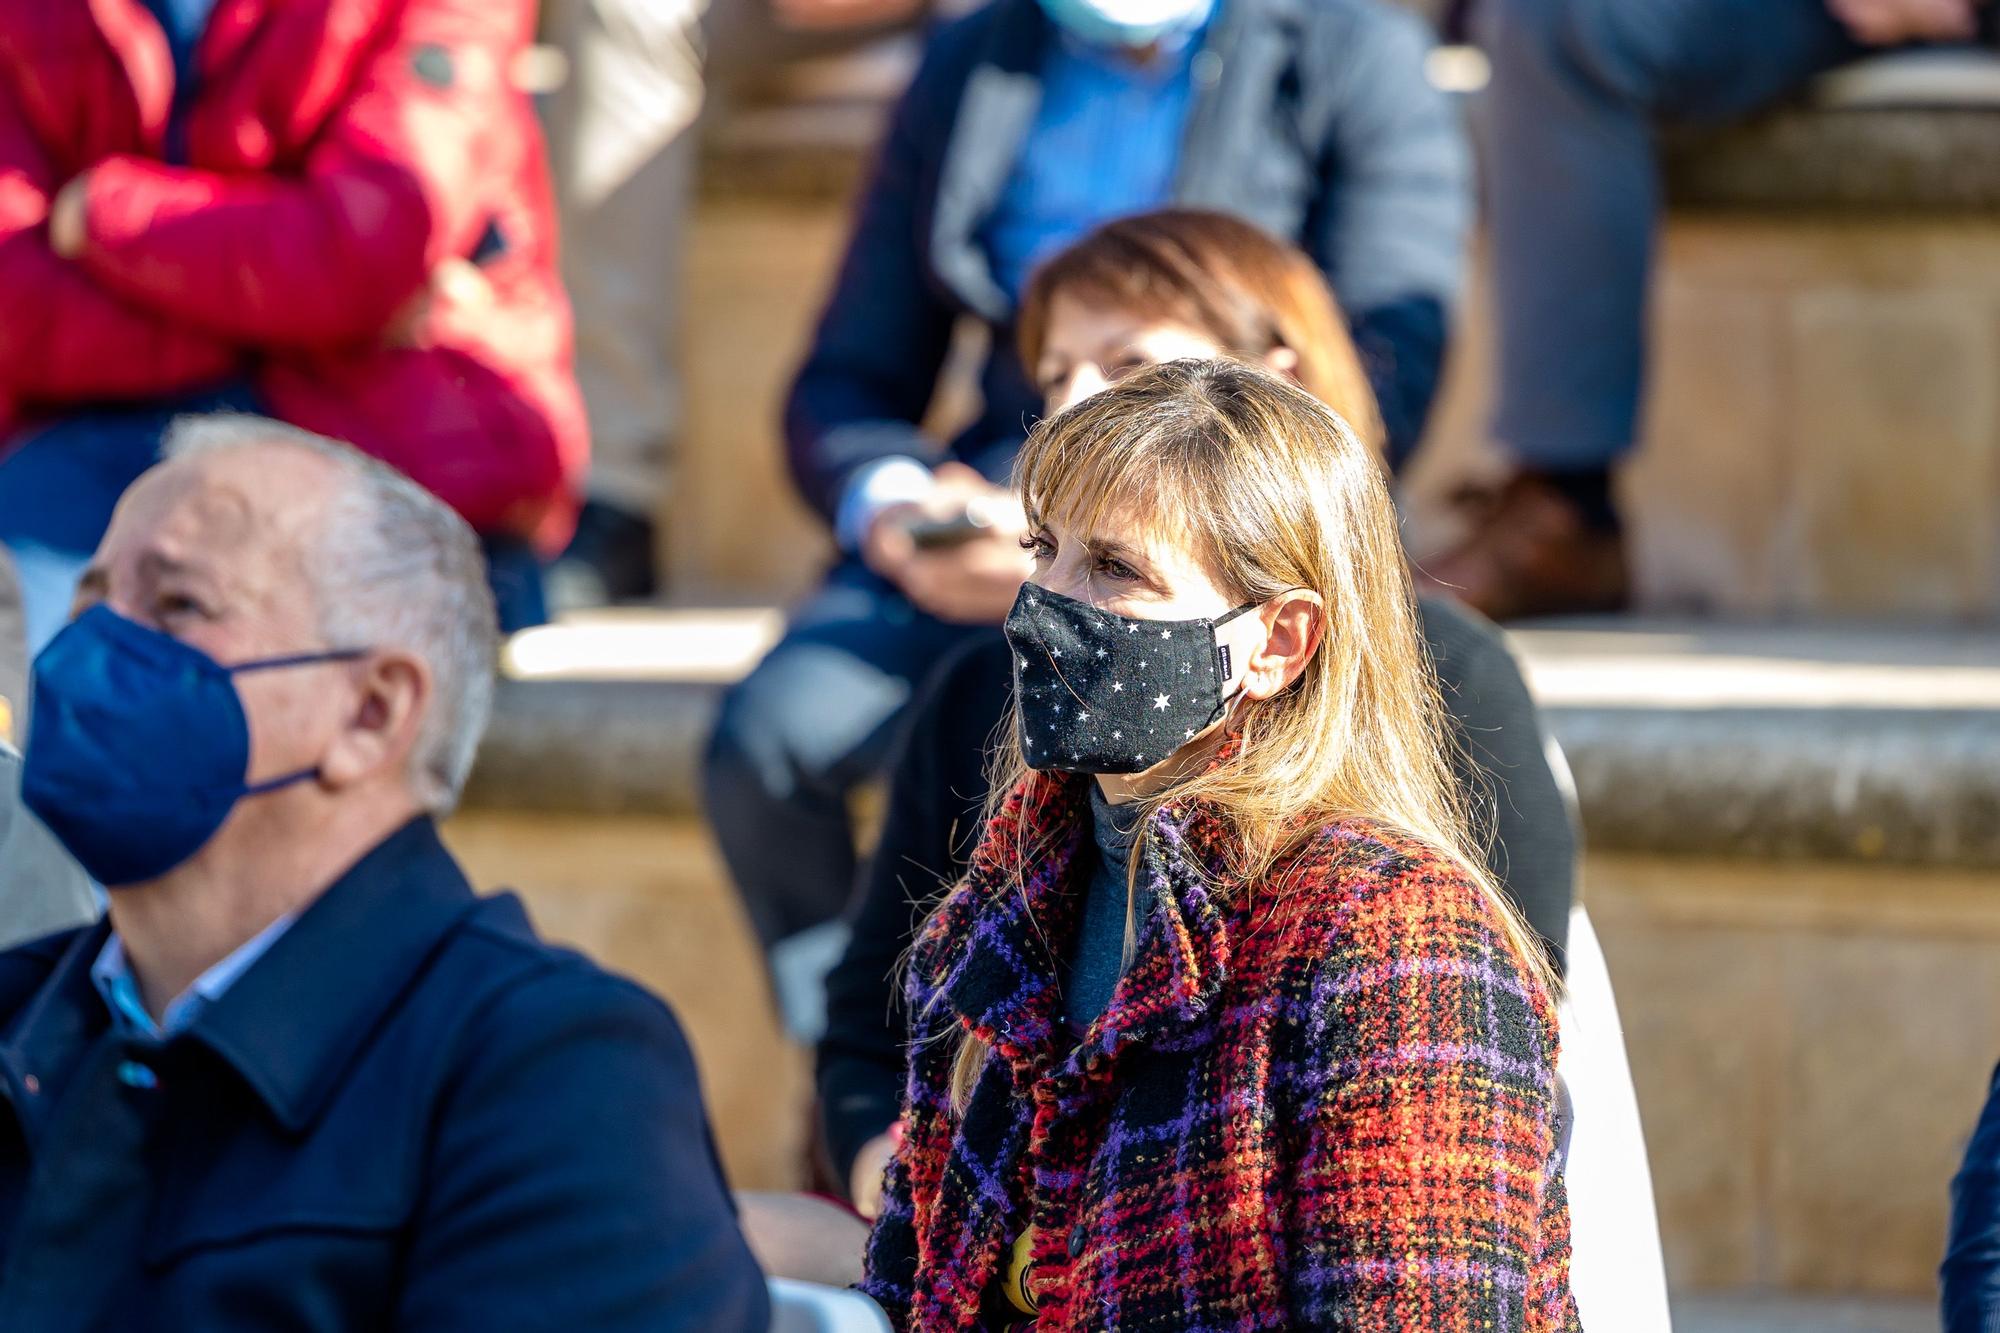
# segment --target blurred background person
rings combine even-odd
[[[1414,442],[1434,391],[1470,213],[1469,162],[1456,109],[1424,78],[1431,33],[1422,20],[1378,0],[1144,0],[999,0],[936,32],[887,130],[826,310],[785,412],[789,457],[799,490],[833,527],[842,553],[820,590],[795,611],[783,641],[725,698],[705,760],[707,812],[753,922],[767,947],[832,918],[850,897],[856,865],[847,794],[886,763],[901,713],[922,675],[973,627],[998,625],[1027,571],[1020,518],[1001,485],[1042,399],[1015,352],[1013,328],[1021,291],[1034,264],[1105,220],[1174,202],[1230,209],[1298,241],[1342,291],[1394,452]],[[986,332],[980,417],[945,446],[922,431],[956,325],[963,319]]]
[[[17,1328],[463,1330],[520,1325],[612,1330],[761,1330],[768,1325],[766,1286],[733,1220],[687,1044],[672,1013],[639,988],[539,939],[514,896],[477,897],[436,828],[457,802],[490,710],[497,630],[474,533],[434,497],[397,472],[349,448],[264,419],[193,422],[123,499],[78,592],[79,612],[37,660],[24,792],[31,807],[110,894],[103,921],[0,956],[0,1060],[9,1089],[0,1141],[0,1327]]]
[[[542,618],[540,561],[568,541],[588,440],[570,366],[569,313],[556,275],[551,203],[538,125],[513,75],[533,29],[533,0],[209,4],[208,0],[146,4],[14,4],[0,27],[0,283],[11,299],[0,341],[0,533],[21,567],[31,645],[46,641],[66,613],[72,586],[125,486],[155,461],[166,422],[181,411],[252,408],[352,442],[411,476],[456,508],[483,537],[505,628]]]
[[[26,812],[20,801],[20,752],[9,743],[24,731],[27,670],[25,644],[19,620],[18,590],[7,553],[0,548],[0,950],[57,930],[72,928],[94,919],[98,907],[87,878],[34,817]]]
[[[1472,0],[1470,26],[1493,63],[1481,118],[1499,356],[1493,434],[1514,465],[1461,545],[1423,563],[1428,578],[1494,618],[1622,609],[1629,596],[1628,564],[1612,485],[1614,468],[1636,443],[1644,377],[1646,301],[1661,199],[1654,140],[1661,124],[1711,124],[1744,117],[1798,89],[1813,75],[1873,48],[1974,37],[1983,0],[1725,0]]]
[[[911,23],[929,0],[559,0],[544,8],[544,35],[567,55],[567,70],[546,107],[550,149],[562,219],[562,272],[575,315],[577,376],[591,424],[592,458],[576,534],[551,571],[550,597],[558,608],[648,599],[662,587],[663,536],[658,529],[668,500],[684,414],[680,342],[684,313],[684,274],[699,153],[698,118],[715,93],[754,95],[755,86],[791,62],[867,40]]]
[[[1982,1110],[1950,1191],[1951,1215],[1946,1254],[1940,1272],[1943,1333],[1990,1333],[2000,1326],[2000,1069],[1996,1069]]]

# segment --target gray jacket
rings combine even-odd
[[[21,755],[0,741],[0,951],[24,941],[91,922],[99,913],[96,895],[87,877],[36,818],[23,807],[20,798]]]

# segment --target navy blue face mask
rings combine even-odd
[[[360,658],[366,650],[319,652],[223,666],[192,646],[98,606],[86,611],[51,640],[34,663],[31,716],[22,782],[23,800],[94,879],[109,888],[156,879],[188,860],[215,835],[239,800],[318,777],[316,767],[255,784],[247,782],[251,731],[233,676],[248,672]]]

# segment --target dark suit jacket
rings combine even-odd
[[[1381,0],[1225,0],[1208,36],[1210,80],[1198,87],[1181,151],[1174,203],[1229,210],[1297,242],[1319,262],[1344,304],[1380,401],[1394,452],[1414,446],[1436,387],[1471,214],[1471,168],[1458,109],[1423,76],[1432,33],[1422,20]],[[1036,0],[997,0],[936,32],[910,87],[892,117],[826,312],[786,407],[785,426],[792,474],[806,499],[830,518],[855,470],[886,455],[935,456],[916,428],[934,393],[955,320],[966,314],[986,323],[994,340],[982,375],[985,403],[980,419],[950,445],[950,453],[1002,481],[1041,401],[1015,355],[1011,302],[995,281],[980,235],[1018,159],[1039,105],[1042,53],[1053,33]]]
[[[475,898],[427,819],[394,833],[322,896],[221,997],[164,1044],[112,1031],[88,972],[108,932],[103,923],[0,954],[0,1328],[31,1330],[470,1330],[474,1329],[763,1330],[769,1319],[764,1284],[737,1228],[708,1134],[690,1053],[669,1010],[635,986],[538,940],[514,897]]]

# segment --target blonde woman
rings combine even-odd
[[[1137,372],[1042,425],[1018,464],[1036,569],[1006,625],[1015,655],[1017,714],[971,871],[927,922],[911,957],[912,1062],[905,1138],[890,1167],[863,1286],[900,1328],[1574,1330],[1547,965],[1471,851],[1445,763],[1439,705],[1416,633],[1408,579],[1376,459],[1343,421],[1287,380],[1237,363],[1181,361]]]

